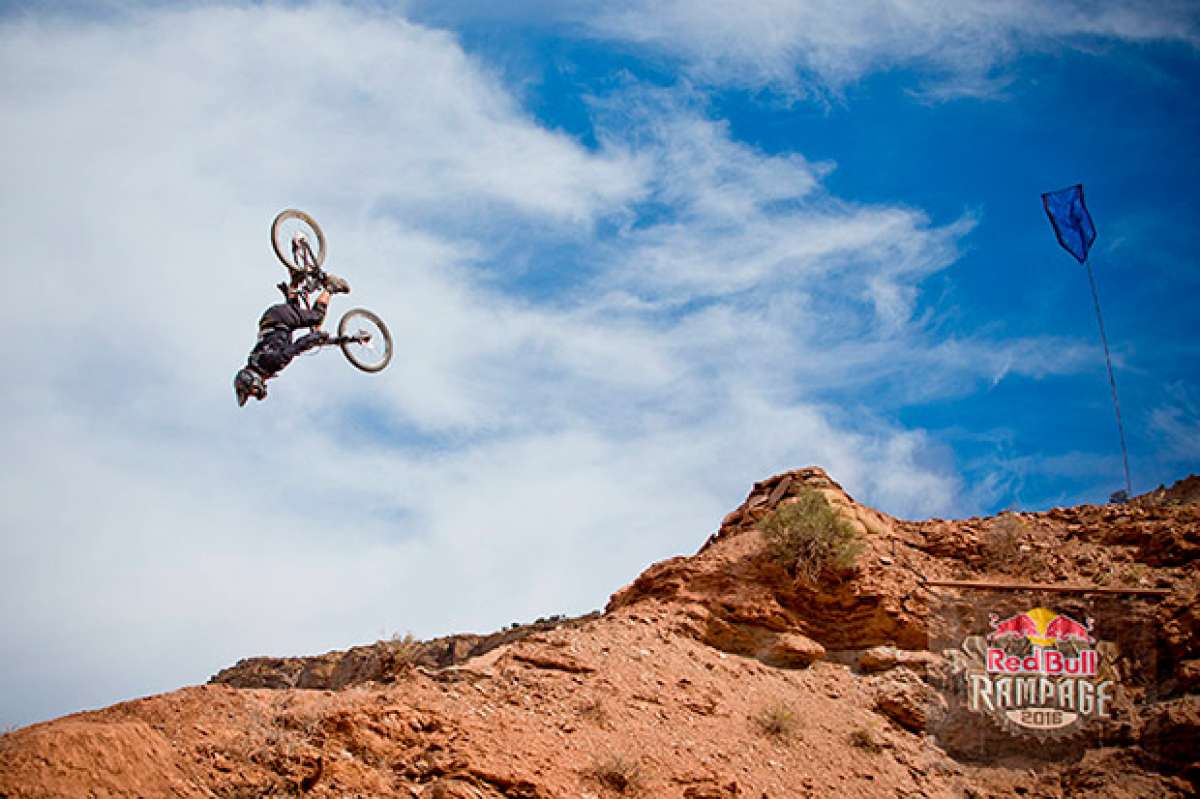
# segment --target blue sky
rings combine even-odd
[[[700,92],[704,115],[728,124],[732,138],[767,154],[801,152],[806,158],[837,164],[824,183],[832,193],[864,203],[901,203],[922,209],[936,224],[970,215],[977,220],[954,266],[923,284],[920,312],[930,314],[932,335],[968,335],[987,328],[1015,335],[1053,336],[1098,346],[1098,331],[1084,274],[1054,246],[1038,194],[1086,180],[1090,205],[1103,230],[1092,260],[1100,275],[1120,376],[1138,492],[1171,480],[1194,467],[1162,452],[1163,436],[1189,431],[1162,427],[1164,413],[1186,418],[1195,411],[1197,317],[1188,310],[1200,278],[1191,255],[1195,250],[1194,205],[1200,162],[1195,145],[1200,116],[1190,94],[1198,76],[1194,43],[1126,44],[1086,37],[1069,45],[1016,57],[996,69],[996,87],[982,95],[945,100],[928,96],[930,75],[920,68],[892,68],[804,100],[789,96],[788,86],[705,86]],[[998,480],[972,512],[1100,500],[1124,483],[1103,360],[1069,374],[1047,378],[1001,380],[983,390],[926,402],[888,402],[882,407],[904,426],[935,431],[967,478]],[[632,83],[694,88],[672,60],[527,21],[467,15],[456,26],[464,47],[502,72],[519,74],[525,106],[543,123],[595,148],[594,103]],[[563,274],[553,269],[519,286],[526,292],[551,293]],[[862,397],[832,391],[829,402],[869,402]],[[1188,446],[1192,465],[1199,453],[1193,425]]]
[[[617,3],[411,4],[142,4],[3,6],[0,28],[5,123],[0,231],[8,244],[13,330],[37,330],[41,347],[8,348],[0,437],[13,468],[0,483],[0,588],[5,646],[0,724],[22,723],[201,680],[242,656],[326,651],[406,630],[424,637],[594,607],[653,560],[694,550],[755,481],[787,468],[821,464],[857,498],[901,517],[951,516],[1102,500],[1124,480],[1086,273],[1054,242],[1039,193],[1083,181],[1099,233],[1093,259],[1117,371],[1137,492],[1198,470],[1200,423],[1195,335],[1199,22],[1191,4],[875,3]],[[330,238],[330,267],[355,288],[332,312],[363,304],[387,318],[400,345],[394,365],[377,377],[355,373],[331,352],[297,362],[274,385],[268,402],[237,409],[229,385],[281,274],[266,245],[270,218],[289,205],[313,212]]]

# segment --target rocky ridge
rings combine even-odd
[[[660,561],[613,595],[603,613],[578,619],[555,619],[487,636],[453,636],[431,642],[390,641],[310,658],[253,658],[198,686],[40,724],[0,736],[0,797],[97,796],[247,797],[251,796],[592,797],[631,795],[683,797],[886,796],[1190,796],[1200,787],[1200,569],[1200,510],[1195,477],[1121,505],[1091,506],[960,520],[902,521],[857,503],[819,468],[794,470],[759,483],[694,555]],[[1095,613],[1112,645],[1124,692],[1112,718],[1071,739],[1033,744],[978,723],[964,726],[954,712],[955,648],[965,630],[986,630],[990,610],[1052,606],[1079,619]],[[757,523],[803,489],[818,489],[857,531],[864,545],[854,566],[808,586],[766,555]],[[958,589],[931,584],[947,580],[1088,584],[1162,590],[1162,596]]]

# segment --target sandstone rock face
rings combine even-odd
[[[769,665],[791,668],[807,666],[825,656],[825,649],[818,643],[802,635],[795,633],[782,633],[773,637],[768,645],[754,654],[756,658]]]
[[[1200,528],[1196,477],[1121,506],[1086,506],[1012,515],[998,536],[996,519],[901,521],[856,503],[821,470],[810,467],[762,480],[694,555],[663,560],[613,595],[604,613],[576,619],[557,618],[484,636],[461,635],[424,642],[388,641],[308,658],[251,658],[221,672],[209,683],[0,735],[0,797],[377,797],[608,797],[626,795],[723,799],[730,797],[1193,796],[1200,790],[1200,570],[1196,565]],[[1166,589],[1162,597],[1048,595],[1038,599],[1081,621],[1090,613],[1123,621],[1100,631],[1124,689],[1113,719],[1063,741],[1033,743],[952,713],[964,700],[952,687],[964,661],[963,631],[987,632],[987,611],[1016,602],[1004,591],[974,597],[928,580],[1052,581]],[[852,567],[811,586],[771,560],[756,525],[806,487],[820,491],[857,532],[864,546]]]
[[[44,725],[29,730],[21,746],[0,746],[0,774],[11,775],[0,779],[0,795],[49,797],[86,795],[202,797],[207,795],[178,762],[169,739],[145,721],[123,720],[102,725],[69,718],[50,726]],[[13,775],[20,775],[19,784],[13,784]]]
[[[852,649],[893,642],[907,648],[924,648],[927,636],[920,603],[906,603],[918,586],[918,575],[895,549],[908,537],[897,520],[856,503],[819,468],[794,471],[756,484],[747,500],[724,520],[722,525],[693,558],[672,558],[650,568],[630,585],[615,594],[608,605],[609,612],[648,600],[666,602],[686,612],[692,621],[687,626],[702,639],[740,654],[753,654],[769,634],[798,633],[830,649]],[[804,488],[819,490],[863,538],[865,545],[853,577],[817,586],[796,582],[783,567],[765,556],[757,523]],[[883,566],[880,558],[902,557],[899,565]]]
[[[243,688],[273,688],[338,689],[369,682],[390,682],[407,669],[415,667],[441,669],[481,656],[500,646],[512,644],[528,636],[564,627],[572,628],[595,618],[597,613],[576,618],[556,616],[525,625],[519,625],[488,635],[452,635],[423,642],[407,640],[388,640],[313,657],[274,658],[266,657],[249,658],[219,672],[209,682]]]
[[[1189,695],[1150,706],[1145,716],[1139,738],[1142,744],[1142,748],[1157,758],[1170,762],[1190,763],[1194,769],[1200,759],[1200,696]]]
[[[893,646],[876,646],[862,653],[859,657],[857,663],[859,669],[864,672],[880,672],[901,666],[923,674],[932,666],[940,662],[939,656],[923,650],[915,651],[900,650]]]
[[[881,713],[907,730],[920,733],[925,730],[931,715],[941,709],[943,703],[938,693],[911,671],[901,668],[870,679],[869,683],[874,695],[874,707]]]

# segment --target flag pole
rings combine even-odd
[[[1118,425],[1123,461],[1127,498],[1132,498],[1132,492],[1126,440],[1113,368],[1102,316],[1094,274],[1089,259],[1085,259],[1084,264],[1086,268],[1097,318],[1106,361],[1108,377]]]

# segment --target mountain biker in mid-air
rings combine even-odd
[[[285,294],[286,302],[270,306],[260,318],[258,339],[247,360],[247,365],[238,371],[234,380],[234,388],[239,406],[244,406],[248,398],[252,396],[261,401],[267,397],[266,381],[279,373],[298,355],[330,340],[329,334],[321,329],[332,293],[349,293],[350,288],[345,280],[315,268],[316,282],[322,290],[310,309],[302,304],[304,273],[293,270],[291,283],[279,283],[278,288]],[[293,254],[310,252],[303,233],[296,233],[292,241]],[[312,332],[292,340],[293,331],[310,328]]]

